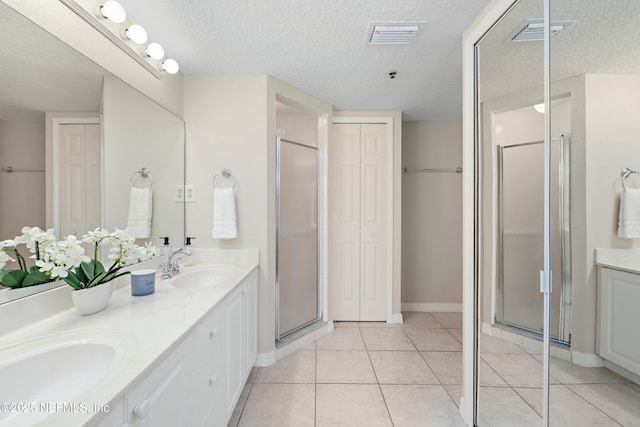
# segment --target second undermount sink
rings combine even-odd
[[[12,410],[0,411],[0,426],[29,425],[56,411],[70,410],[71,406],[61,406],[78,404],[75,399],[95,385],[109,373],[122,360],[124,355],[133,350],[133,339],[128,336],[124,337],[114,331],[98,330],[86,330],[52,335],[27,341],[0,349],[0,402],[16,405]],[[82,410],[82,407],[74,406],[73,410]]]
[[[232,278],[237,274],[237,270],[233,266],[215,265],[208,265],[206,266],[197,266],[183,272],[179,275],[171,279],[172,285],[179,288],[198,288],[212,286],[219,284]]]

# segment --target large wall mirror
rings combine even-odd
[[[544,0],[521,0],[513,2],[476,45],[477,87],[477,147],[479,158],[479,223],[480,227],[477,323],[477,426],[542,426],[544,421],[556,426],[628,426],[640,424],[640,376],[604,361],[598,346],[598,310],[597,275],[594,254],[596,248],[631,248],[640,245],[639,241],[616,236],[621,185],[620,170],[626,168],[640,170],[640,1],[609,0],[593,2],[574,0],[551,0],[550,112],[543,108],[545,90],[542,21],[544,14]],[[546,384],[543,353],[544,310],[539,281],[543,260],[544,163],[545,115],[550,116],[550,243],[553,286],[550,298],[550,373]],[[633,326],[621,341],[638,342]],[[548,418],[546,412],[544,388],[549,391]]]
[[[184,240],[184,204],[177,194],[177,189],[184,184],[184,159],[185,129],[183,120],[134,89],[0,1],[0,57],[0,147],[0,240],[11,239],[20,234],[23,226],[54,228],[59,239],[69,234],[80,236],[97,227],[126,229],[130,226],[129,203],[134,189],[152,189],[151,225],[138,233],[138,243],[148,242],[161,246],[160,237],[168,236],[173,246],[180,246]],[[41,291],[61,283],[52,283],[19,289],[0,289],[0,303]]]

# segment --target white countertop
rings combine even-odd
[[[155,293],[141,297],[130,296],[129,276],[120,277],[108,307],[100,313],[82,317],[72,306],[17,331],[0,337],[0,350],[32,340],[63,334],[114,334],[126,343],[126,350],[110,373],[103,378],[87,392],[75,398],[73,402],[102,405],[108,404],[113,407],[136,383],[156,366],[159,360],[185,338],[213,307],[225,298],[258,264],[258,250],[196,250],[191,258],[183,257],[183,272],[196,268],[202,263],[228,266],[234,269],[234,277],[217,285],[198,288],[182,289],[171,286],[171,281],[157,278]],[[103,415],[91,413],[56,412],[35,425],[66,427],[83,424],[90,420],[93,425]],[[55,293],[69,293],[71,288],[61,287]],[[41,303],[46,303],[46,294],[54,291],[39,295]]]
[[[599,267],[609,268],[636,274],[640,274],[640,249],[633,248],[629,249],[621,249],[597,248],[595,255],[595,264]]]

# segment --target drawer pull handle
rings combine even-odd
[[[149,404],[148,400],[144,400],[144,401],[134,407],[133,412],[138,418],[143,419],[147,417],[149,410]]]
[[[217,382],[217,374],[216,374],[209,377],[209,386],[212,386],[216,384]]]
[[[218,332],[218,327],[213,328],[215,329],[210,330],[209,335],[211,339],[212,339],[217,336]]]

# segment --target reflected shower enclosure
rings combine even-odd
[[[544,225],[543,217],[544,141],[498,146],[498,241],[496,307],[496,322],[499,326],[540,337],[543,332],[543,320],[540,314],[543,310],[543,295],[540,291],[539,273],[543,268],[542,256]],[[552,175],[551,198],[551,248],[552,262],[551,339],[565,344],[570,342],[569,324],[571,273],[569,190],[570,162],[569,136],[563,136],[551,142],[551,171]]]

